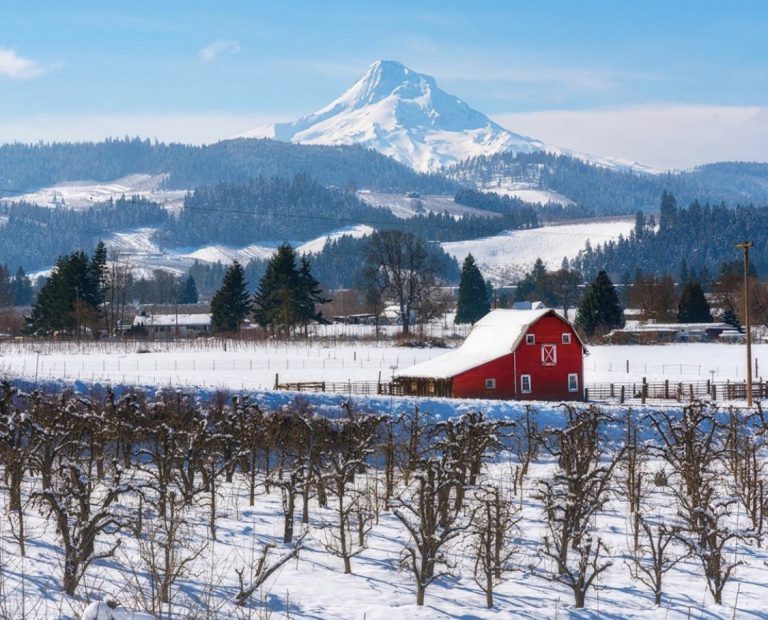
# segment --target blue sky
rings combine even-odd
[[[661,166],[686,166],[704,159],[768,159],[768,3],[755,1],[534,2],[500,1],[277,2],[237,1],[31,2],[1,0],[0,23],[0,141],[99,137],[129,134],[197,142],[226,137],[276,119],[292,118],[316,110],[345,90],[376,58],[390,58],[436,77],[440,85],[509,128],[563,146],[634,159]]]

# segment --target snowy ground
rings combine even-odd
[[[513,570],[495,592],[496,609],[486,610],[484,596],[472,579],[472,560],[464,537],[448,547],[446,555],[453,566],[452,574],[438,579],[427,589],[425,607],[416,607],[412,575],[398,566],[407,534],[392,513],[384,511],[369,535],[367,549],[352,560],[352,574],[344,575],[341,560],[325,552],[323,525],[333,522],[333,512],[312,502],[306,549],[272,576],[254,597],[275,618],[349,619],[440,618],[515,618],[520,619],[581,618],[680,620],[693,617],[710,619],[763,618],[768,591],[764,576],[767,551],[740,542],[728,546],[727,553],[744,561],[725,589],[723,606],[714,605],[697,560],[684,560],[665,576],[665,593],[661,607],[655,607],[649,591],[629,575],[629,517],[626,503],[614,494],[595,522],[599,535],[606,541],[613,563],[588,593],[585,610],[575,610],[571,591],[540,576],[550,567],[537,556],[544,531],[542,507],[532,496],[539,479],[551,477],[554,465],[543,458],[531,466],[522,499],[511,494],[511,480],[516,461],[505,458],[490,466],[486,476],[507,491],[523,517],[516,534]],[[172,589],[172,618],[266,618],[257,610],[239,609],[231,602],[237,591],[237,570],[245,569],[246,578],[259,556],[261,546],[270,541],[281,548],[282,504],[278,494],[260,491],[252,508],[248,503],[246,480],[237,475],[231,484],[221,483],[218,503],[217,540],[212,541],[207,526],[207,511],[202,508],[185,513],[185,553],[200,552]],[[111,596],[130,609],[141,610],[147,594],[145,576],[136,539],[127,531],[118,535],[122,543],[114,558],[99,561],[88,570],[76,598],[67,597],[60,591],[61,559],[52,525],[30,505],[26,511],[27,557],[21,558],[6,519],[0,520],[0,586],[4,595],[0,605],[9,618],[78,619],[88,601]],[[651,489],[648,514],[667,519],[675,513],[667,489]],[[122,508],[135,507],[135,498],[124,500]],[[648,471],[660,470],[661,464],[650,461]],[[101,539],[96,550],[108,544]],[[145,527],[152,525],[148,512]],[[669,552],[681,551],[673,545]]]
[[[588,240],[593,246],[618,238],[619,234],[627,235],[634,226],[633,220],[625,218],[614,218],[605,220],[557,225],[552,225],[530,230],[510,231],[490,237],[442,244],[443,250],[456,257],[460,263],[471,252],[483,274],[500,284],[511,284],[529,270],[538,258],[542,259],[549,268],[558,269],[564,257],[572,259],[584,248]]]
[[[280,382],[320,381],[333,382],[389,380],[394,367],[399,370],[445,353],[445,349],[396,347],[387,342],[349,341],[326,338],[294,343],[228,341],[225,351],[223,341],[202,339],[180,342],[55,344],[51,343],[18,344],[5,342],[0,345],[0,372],[27,378],[97,381],[125,384],[224,387],[232,389],[271,389],[278,374]],[[585,361],[585,384],[640,382],[644,376],[650,381],[697,382],[712,379],[719,381],[742,381],[744,377],[744,345],[691,343],[687,344],[640,346],[591,346]],[[757,378],[768,368],[768,344],[753,345]],[[361,337],[371,332],[367,326],[328,326],[346,334],[347,338]],[[434,336],[462,336],[462,328],[433,326]]]

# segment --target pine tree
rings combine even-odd
[[[612,329],[624,326],[623,312],[614,285],[605,271],[601,270],[597,275],[594,282],[587,289],[579,307],[576,324],[586,336],[604,333]]]
[[[325,322],[321,311],[317,311],[317,306],[331,301],[325,297],[319,282],[312,274],[308,258],[302,257],[298,267],[296,251],[288,244],[282,244],[268,263],[254,299],[254,317],[261,327],[289,332],[299,325],[306,329],[311,321]]]
[[[662,194],[660,206],[660,215],[659,226],[662,231],[667,230],[673,227],[677,216],[676,200],[672,194],[664,190]]]
[[[456,324],[475,323],[490,311],[490,305],[486,283],[481,274],[472,255],[468,254],[463,263],[460,280],[456,315],[454,320]]]
[[[179,299],[179,304],[197,304],[199,300],[199,296],[197,286],[194,278],[189,274],[183,285]]]
[[[298,275],[298,296],[299,322],[304,328],[306,334],[308,323],[312,321],[323,323],[328,323],[323,317],[322,311],[317,310],[317,305],[329,303],[332,299],[324,297],[322,289],[318,280],[312,275],[309,260],[306,256],[302,256],[301,261],[301,265]]]
[[[14,291],[12,282],[7,267],[1,264],[0,265],[0,307],[5,307],[14,305]]]
[[[290,331],[295,325],[300,324],[303,311],[298,293],[300,289],[300,278],[296,263],[296,254],[290,244],[283,244],[277,250],[269,262],[254,299],[254,316],[258,324],[265,328],[279,329]]]
[[[690,281],[685,285],[678,306],[677,322],[682,323],[707,323],[712,322],[712,318],[709,305],[705,297],[702,287],[698,282]]]
[[[33,307],[31,315],[27,320],[27,327],[30,332],[36,334],[47,334],[56,331],[66,331],[80,334],[89,323],[94,323],[99,309],[94,305],[93,282],[91,275],[91,262],[85,252],[78,251],[68,256],[60,258],[46,283],[41,290],[37,300]]]
[[[15,306],[26,306],[31,304],[33,295],[32,284],[29,278],[21,267],[19,267],[13,281],[14,303]]]
[[[227,270],[224,276],[222,284],[213,296],[211,303],[212,322],[215,329],[226,332],[236,332],[251,310],[251,298],[247,290],[247,285],[243,268],[236,260]]]

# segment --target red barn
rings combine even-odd
[[[446,354],[402,370],[395,375],[404,395],[531,400],[583,400],[583,358],[586,352],[585,346],[571,324],[552,309],[532,310],[517,310],[499,309],[492,311],[475,324],[462,346]]]

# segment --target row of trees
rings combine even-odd
[[[324,322],[322,312],[317,310],[317,305],[331,301],[324,297],[318,281],[312,276],[309,261],[306,257],[299,258],[290,244],[284,244],[279,247],[269,263],[257,291],[253,296],[249,293],[244,269],[236,260],[225,273],[221,288],[215,293],[211,301],[212,323],[218,330],[229,332],[237,331],[245,319],[252,315],[256,323],[274,333],[290,333],[298,326],[306,328],[311,321]]]
[[[618,556],[626,557],[632,575],[649,590],[657,605],[662,601],[666,576],[681,560],[700,562],[703,580],[718,605],[735,570],[748,556],[748,545],[762,546],[768,505],[764,496],[766,447],[761,417],[729,413],[696,403],[679,410],[649,411],[642,417],[593,407],[564,409],[562,424],[543,429],[533,408],[524,409],[517,424],[472,413],[438,422],[416,410],[398,417],[360,412],[346,402],[340,416],[331,420],[299,401],[277,412],[265,412],[247,399],[219,394],[207,402],[170,390],[149,401],[137,394],[90,399],[70,394],[23,394],[6,383],[0,384],[0,460],[13,542],[25,556],[31,507],[53,522],[63,558],[60,587],[69,595],[75,595],[95,561],[110,558],[126,573],[126,591],[134,590],[147,611],[163,614],[184,592],[183,582],[206,546],[217,543],[221,502],[246,502],[252,507],[274,492],[282,498],[282,547],[267,543],[250,564],[234,565],[240,588],[227,590],[231,606],[253,605],[253,595],[274,570],[312,543],[337,557],[345,575],[355,571],[355,558],[366,550],[370,531],[387,511],[403,529],[401,565],[412,578],[417,605],[424,605],[429,585],[454,573],[465,557],[489,608],[494,605],[494,590],[513,572],[527,572],[570,589],[576,607],[584,607],[588,592]],[[628,514],[627,550],[610,548],[597,524],[610,502]],[[521,529],[521,506],[533,502],[539,507],[544,529],[540,540]],[[508,484],[501,484],[487,463],[501,459],[509,462]],[[138,554],[119,554],[120,538],[133,538]],[[529,537],[533,553],[521,551],[514,542]],[[17,618],[8,601],[0,600],[0,613]],[[206,535],[193,528],[204,514]]]

